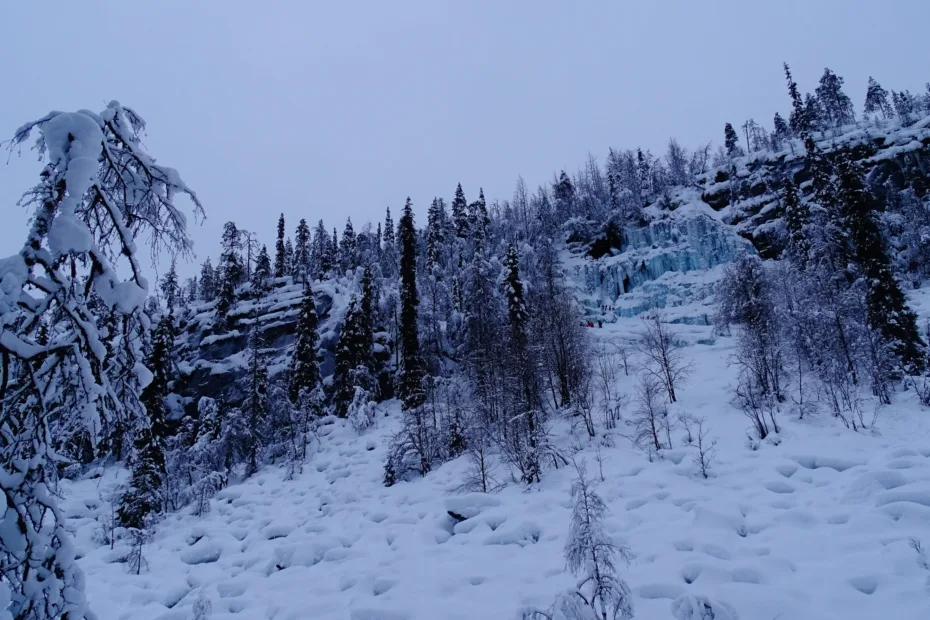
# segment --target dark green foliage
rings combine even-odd
[[[358,264],[358,243],[351,219],[347,219],[339,249],[339,261],[343,272],[353,270]]]
[[[789,125],[792,131],[803,139],[808,135],[811,129],[811,119],[808,118],[802,97],[796,83],[793,79],[789,66],[785,62],[783,66],[792,103],[792,111],[789,118]]]
[[[446,217],[444,201],[440,198],[434,198],[428,211],[428,217],[426,233],[426,262],[427,272],[432,272],[433,266],[439,264],[441,257],[445,240],[445,233]]]
[[[399,226],[401,288],[400,293],[400,328],[401,362],[398,383],[398,390],[403,409],[408,410],[421,406],[426,398],[422,383],[425,373],[419,348],[418,315],[417,307],[419,303],[416,278],[416,232],[414,221],[412,203],[408,196]]]
[[[483,189],[479,189],[479,199],[470,204],[468,208],[468,225],[474,241],[475,247],[475,251],[482,251],[490,222],[486,201],[484,196]]]
[[[174,337],[173,314],[162,317],[151,335],[151,346],[146,365],[152,375],[151,382],[141,391],[140,400],[145,407],[148,425],[136,431],[135,454],[132,464],[132,473],[128,489],[121,499],[118,514],[119,521],[124,527],[143,529],[150,517],[164,509],[164,488],[166,472],[165,444],[168,433],[165,400],[168,395],[173,372],[172,360]]]
[[[744,154],[739,144],[739,138],[731,123],[725,123],[725,146],[728,157],[738,157]]]
[[[469,237],[468,205],[460,182],[456,187],[454,199],[451,204],[451,214],[456,236],[461,239],[465,239]]]
[[[256,260],[256,264],[251,276],[251,287],[253,294],[259,295],[263,293],[267,290],[272,273],[271,262],[266,246],[263,245]]]
[[[262,434],[269,411],[268,384],[268,371],[264,354],[262,350],[263,342],[259,325],[255,324],[251,331],[249,339],[249,360],[246,380],[247,384],[246,396],[242,406],[242,412],[248,427],[244,438],[242,451],[247,464],[247,474],[251,475],[258,471],[259,455],[262,445]]]
[[[345,320],[335,354],[336,364],[333,377],[333,404],[335,414],[339,417],[346,417],[349,406],[355,397],[357,387],[371,391],[371,343],[370,330],[366,336],[366,319],[358,298],[353,296],[346,311]]]
[[[289,398],[292,403],[297,404],[302,393],[312,391],[321,385],[321,378],[317,350],[319,340],[318,331],[318,319],[311,287],[305,286],[296,328],[295,346],[291,363],[290,372]]]
[[[513,243],[508,246],[507,254],[504,263],[506,274],[504,282],[504,289],[507,301],[508,317],[514,349],[523,350],[527,343],[526,324],[527,326],[528,316],[524,301],[523,284],[520,278],[519,267],[519,257]]]
[[[294,256],[294,247],[290,238],[287,238],[285,242],[285,249],[284,253],[286,269],[286,274],[289,275],[294,276],[294,267],[295,263]]]
[[[245,277],[245,270],[240,252],[242,248],[241,234],[234,222],[225,222],[222,238],[222,252],[220,261],[221,277],[229,281],[234,287],[242,282]]]
[[[310,229],[305,219],[301,219],[296,229],[295,234],[294,256],[292,270],[295,278],[302,282],[307,282],[309,278],[310,260]]]
[[[877,221],[877,213],[882,207],[875,197],[865,186],[861,168],[842,153],[837,160],[838,197],[844,231],[848,239],[850,257],[858,270],[857,276],[865,279],[867,293],[868,319],[870,326],[880,332],[898,359],[904,372],[911,374],[923,371],[926,365],[924,346],[917,329],[915,314],[908,309],[904,295],[894,277],[889,257]]]
[[[204,262],[201,269],[201,274],[199,282],[200,292],[201,299],[205,302],[213,301],[217,294],[217,282],[216,273],[212,265],[209,256]]]
[[[160,288],[166,304],[167,309],[173,313],[181,301],[181,291],[178,276],[176,270],[176,266],[175,259],[172,258],[169,270],[162,279],[160,284]]]
[[[397,483],[396,470],[394,464],[394,459],[389,456],[386,460],[383,472],[383,486],[390,487]]]
[[[225,324],[230,309],[235,300],[235,296],[234,285],[230,279],[224,277],[221,280],[217,298],[216,308],[217,318],[221,324]]]
[[[330,250],[330,240],[323,221],[321,218],[314,230],[311,252],[311,261],[318,272],[314,276],[321,280],[324,279],[333,267],[332,256]]]
[[[802,265],[806,263],[810,249],[810,242],[807,236],[806,228],[810,220],[810,212],[807,204],[800,199],[796,186],[790,179],[784,183],[783,198],[785,211],[784,220],[788,236],[788,247],[797,261]]]
[[[370,357],[374,331],[374,307],[376,303],[373,282],[373,277],[370,265],[366,266],[360,283],[361,293],[360,308],[362,335],[364,340],[367,344],[367,351],[366,355]]]
[[[277,228],[277,235],[275,247],[274,277],[279,278],[287,275],[287,262],[285,248],[285,221],[283,213],[279,217]]]
[[[382,233],[383,241],[384,245],[395,245],[395,232],[393,220],[391,214],[390,207],[386,207],[386,212],[384,226]]]
[[[135,443],[136,453],[128,490],[122,495],[117,512],[117,517],[122,527],[143,529],[152,517],[164,509],[163,497],[165,468],[165,458],[163,448],[148,429],[139,430]]]
[[[220,261],[220,280],[216,310],[220,323],[225,323],[228,312],[235,300],[235,287],[242,282],[245,272],[239,252],[241,248],[241,235],[234,222],[227,222],[224,226],[222,242],[223,251]]]
[[[886,90],[882,88],[880,84],[870,76],[869,78],[867,92],[863,110],[867,114],[873,114],[877,112],[881,112],[883,119],[892,116],[893,112],[888,100],[888,94]]]
[[[853,105],[849,97],[843,92],[842,87],[844,82],[843,78],[838,76],[828,68],[825,68],[816,91],[816,97],[824,122],[831,127],[836,127],[852,123],[855,119]]]

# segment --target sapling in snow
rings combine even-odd
[[[577,478],[572,487],[572,497],[574,504],[568,538],[564,550],[566,565],[569,571],[580,579],[574,594],[602,620],[633,617],[633,612],[631,592],[625,581],[617,575],[617,559],[628,562],[631,556],[628,548],[615,542],[604,528],[604,520],[608,511],[606,504],[596,491],[596,483],[588,479],[584,463],[575,462]],[[577,616],[579,620],[585,616]]]
[[[694,462],[700,473],[705,479],[709,477],[710,466],[716,455],[717,438],[713,438],[709,437],[709,429],[705,426],[706,421],[703,417],[696,420],[696,441],[697,453],[694,458]]]
[[[628,548],[615,542],[604,528],[604,520],[608,511],[606,504],[596,491],[596,482],[588,479],[584,462],[573,461],[578,476],[572,487],[573,508],[568,538],[564,550],[567,570],[580,579],[575,588],[558,595],[548,610],[530,610],[522,614],[524,620],[613,620],[619,618],[629,619],[633,617],[632,595],[628,585],[617,573],[617,560],[630,561],[631,554]]]

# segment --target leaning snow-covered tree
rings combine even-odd
[[[6,502],[0,513],[0,582],[11,591],[10,615],[18,620],[79,619],[94,617],[86,606],[82,578],[62,515],[46,482],[54,467],[49,424],[85,427],[92,442],[117,425],[129,429],[149,428],[138,394],[151,378],[138,351],[122,356],[126,368],[109,368],[106,343],[116,336],[101,326],[104,312],[117,312],[122,320],[114,321],[122,347],[137,347],[149,325],[142,308],[149,288],[140,265],[139,246],[148,246],[153,258],[164,252],[188,254],[191,247],[184,216],[175,203],[176,195],[185,194],[191,199],[196,217],[203,214],[199,201],[175,170],[158,165],[143,151],[140,136],[146,123],[132,110],[112,101],[103,112],[51,113],[18,129],[10,143],[15,149],[37,134],[35,148],[46,163],[38,184],[24,195],[21,204],[32,210],[31,225],[21,251],[0,261],[0,485]],[[126,397],[126,387],[134,382],[138,390],[133,398]],[[53,329],[38,329],[41,324],[53,322]]]

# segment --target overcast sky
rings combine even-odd
[[[647,147],[660,154],[671,136],[689,148],[707,140],[721,141],[724,122],[742,123],[749,116],[770,126],[773,113],[789,106],[780,63],[788,61],[802,90],[812,90],[825,65],[842,75],[859,114],[869,74],[889,89],[921,90],[930,77],[930,0],[646,1],[466,1],[372,2],[60,1],[41,2],[0,2],[0,138],[8,138],[19,125],[53,110],[102,109],[111,98],[137,109],[148,121],[147,148],[161,163],[177,168],[202,199],[209,219],[193,231],[199,260],[218,254],[221,225],[230,218],[272,247],[277,214],[284,211],[289,235],[300,217],[341,229],[349,215],[356,226],[383,218],[385,205],[397,212],[410,194],[421,217],[432,196],[450,198],[458,181],[472,200],[482,185],[489,200],[509,198],[520,173],[531,188],[549,179],[556,168],[578,169],[590,150],[602,162],[608,147]],[[26,217],[15,201],[35,181],[40,168],[33,153],[26,151],[0,166],[0,255],[21,247]]]

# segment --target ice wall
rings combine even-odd
[[[641,227],[623,230],[623,244],[620,253],[594,260],[589,257],[573,256],[566,260],[570,273],[574,273],[578,287],[583,290],[582,300],[591,316],[602,316],[610,321],[613,316],[635,316],[654,303],[662,307],[678,307],[699,304],[713,292],[713,285],[723,273],[719,266],[732,262],[744,254],[755,252],[750,243],[737,235],[733,228],[722,223],[701,207],[692,206],[679,212],[665,213],[661,219],[656,219]],[[696,307],[695,313],[700,315],[704,312]]]

